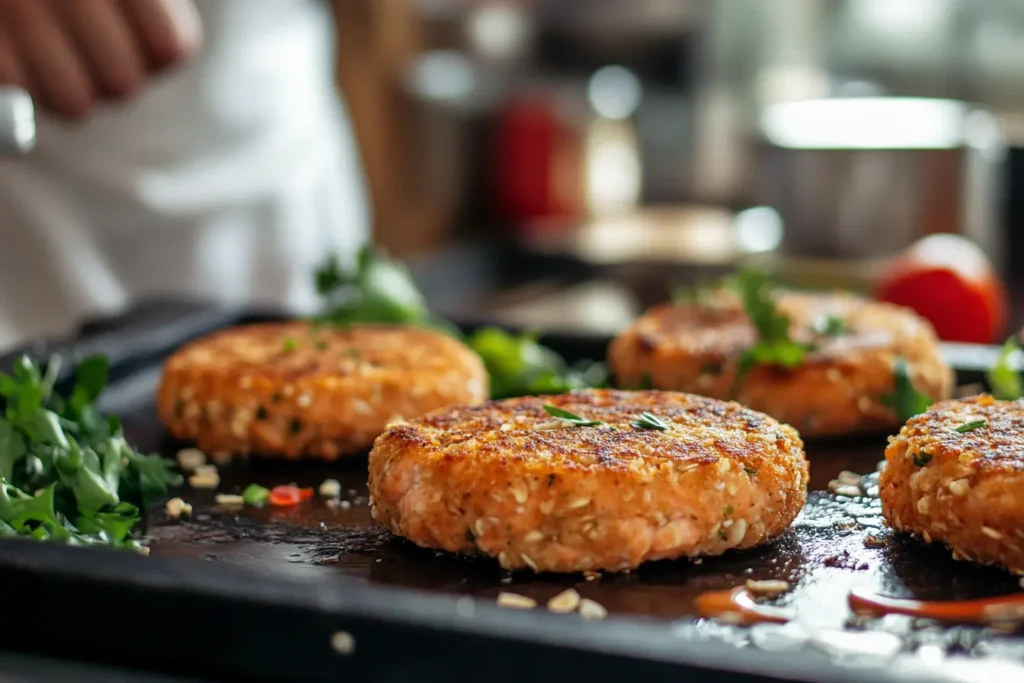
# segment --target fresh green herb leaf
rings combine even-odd
[[[263,505],[269,498],[270,490],[264,487],[256,484],[251,484],[242,491],[242,497],[246,505],[255,506]]]
[[[962,434],[986,427],[987,422],[984,420],[976,420],[974,421],[970,421],[955,428],[954,431]]]
[[[651,390],[655,389],[652,377],[650,373],[644,373],[641,378],[636,388],[638,390]]]
[[[105,545],[133,549],[140,547],[130,534],[140,518],[139,509],[147,500],[181,483],[181,476],[172,469],[173,461],[141,454],[125,442],[119,419],[102,415],[95,405],[106,383],[109,370],[105,359],[94,357],[83,359],[77,366],[73,386],[68,397],[55,392],[60,364],[55,358],[44,371],[27,357],[16,361],[11,375],[0,374],[0,394],[3,398],[3,412],[0,418],[0,535],[14,535],[81,545]]]
[[[845,320],[835,315],[821,315],[815,321],[813,327],[816,333],[822,336],[831,337],[839,337],[846,333],[847,329],[847,325]]]
[[[1016,400],[1024,397],[1024,381],[1014,365],[1014,359],[1020,356],[1021,347],[1015,335],[1005,342],[995,364],[985,375],[991,390],[996,397],[1002,400]]]
[[[288,337],[283,340],[282,347],[283,352],[292,352],[298,349],[298,341],[292,337]]]
[[[757,469],[752,467],[746,466],[743,467],[743,468],[747,475],[752,477],[753,476],[757,474]]]
[[[732,514],[734,512],[734,508],[731,504],[727,504],[724,508],[723,512],[724,516],[728,516]]]
[[[914,465],[918,467],[922,467],[928,464],[932,460],[932,456],[928,454],[921,452],[915,452],[912,456],[912,460]]]
[[[916,389],[910,376],[908,364],[904,358],[898,358],[893,367],[893,392],[881,398],[882,403],[891,409],[901,421],[905,421],[928,410],[932,403],[930,398]]]
[[[763,275],[753,270],[744,270],[733,279],[733,285],[740,295],[748,317],[758,334],[758,341],[741,355],[738,362],[731,393],[735,396],[751,370],[758,365],[773,365],[791,369],[797,367],[814,348],[813,344],[796,342],[790,339],[791,322],[788,316],[778,311],[771,293],[771,282]]]
[[[544,404],[543,409],[551,416],[558,420],[564,421],[576,427],[599,426],[605,424],[597,420],[589,420],[571,412],[550,404]]]
[[[631,422],[631,426],[640,429],[644,429],[661,431],[665,431],[669,429],[669,424],[654,414],[645,411],[640,414],[637,419]]]

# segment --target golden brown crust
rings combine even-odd
[[[162,421],[176,437],[195,441],[201,449],[214,453],[282,455],[291,458],[310,456],[329,459],[366,450],[394,416],[414,417],[447,405],[479,403],[487,397],[489,380],[480,358],[456,339],[434,331],[396,326],[355,326],[345,329],[321,328],[302,322],[243,326],[224,330],[186,345],[167,360],[157,396],[157,410]]]
[[[797,428],[804,437],[834,435],[896,427],[898,417],[880,400],[893,390],[893,365],[898,357],[905,358],[915,386],[936,401],[951,396],[954,375],[941,358],[938,342],[929,323],[907,309],[850,295],[829,295],[785,292],[777,295],[777,306],[793,320],[791,335],[794,341],[815,343],[816,348],[797,369],[789,370],[771,366],[754,367],[738,390],[735,399]],[[738,358],[758,337],[736,297],[719,296],[714,305],[668,304],[651,309],[611,343],[608,360],[619,386],[639,386],[647,377],[655,388],[691,392],[722,399],[731,398]],[[828,315],[843,320],[847,331],[836,338],[825,337],[815,330],[815,324]]]
[[[952,549],[955,557],[1002,566],[1017,574],[1024,574],[1024,529],[1020,525],[1021,504],[1024,499],[1024,403],[998,401],[987,395],[966,399],[941,402],[927,412],[910,420],[896,437],[891,437],[886,453],[886,466],[880,477],[880,493],[885,517],[892,528],[914,534],[927,542],[943,542]],[[955,429],[974,421],[984,421],[985,426],[963,433]]]
[[[512,399],[437,412],[416,420],[394,424],[377,439],[370,456],[370,489],[374,518],[396,533],[426,547],[466,553],[478,552],[497,557],[503,567],[565,572],[630,569],[648,560],[719,554],[730,548],[746,548],[776,537],[792,522],[806,500],[808,467],[800,438],[791,427],[738,405],[680,393],[586,390],[565,395]],[[576,427],[552,419],[542,408],[546,402],[605,425]],[[641,411],[649,411],[673,425],[668,431],[638,429],[630,424]]]

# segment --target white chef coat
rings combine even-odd
[[[312,270],[331,250],[349,256],[367,239],[370,221],[357,153],[334,83],[333,21],[327,0],[195,0],[203,21],[204,43],[200,56],[151,83],[136,99],[121,105],[101,105],[84,124],[68,124],[40,115],[37,150],[27,157],[0,159],[0,350],[39,336],[68,334],[84,317],[119,311],[149,297],[203,298],[230,304],[270,304],[305,312],[313,306]]]

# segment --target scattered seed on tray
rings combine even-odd
[[[319,485],[319,494],[322,498],[333,499],[339,498],[341,494],[341,484],[335,479],[327,479]]]
[[[229,507],[243,507],[245,504],[244,496],[231,494],[219,494],[215,496],[215,503],[220,506]]]
[[[757,595],[774,596],[785,592],[789,590],[790,586],[788,582],[781,580],[746,580],[746,586],[747,590]]]
[[[176,459],[181,469],[185,471],[192,471],[206,464],[206,454],[202,451],[196,448],[187,448],[179,450],[176,455]]]
[[[583,598],[580,602],[579,609],[579,613],[582,618],[586,620],[599,620],[603,619],[608,615],[608,611],[599,603],[590,599]]]
[[[533,609],[537,605],[536,601],[529,597],[514,593],[504,591],[499,593],[497,600],[497,606],[516,609]]]
[[[175,497],[167,501],[165,507],[167,515],[173,519],[177,519],[183,516],[191,516],[192,512],[192,506],[179,497]]]
[[[350,633],[346,631],[338,631],[333,633],[330,639],[330,644],[333,651],[338,654],[343,655],[349,655],[355,652],[356,642],[354,636]]]
[[[575,589],[569,588],[550,599],[547,604],[548,611],[558,613],[570,613],[574,611],[580,606],[581,599],[579,594]]]
[[[189,477],[189,483],[193,488],[210,489],[214,489],[218,487],[220,483],[220,479],[219,474],[215,473],[195,474]]]

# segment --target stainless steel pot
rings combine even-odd
[[[36,122],[33,101],[25,91],[19,88],[0,85],[0,155],[23,154],[29,152],[35,147],[36,139]]]
[[[795,256],[823,258],[873,258],[895,253],[922,235],[937,232],[959,233],[974,239],[1000,265],[1003,252],[998,217],[1007,144],[993,115],[959,101],[904,98],[855,98],[798,101],[772,105],[764,108],[754,140],[751,191],[755,202],[775,208],[784,223],[782,251]]]

